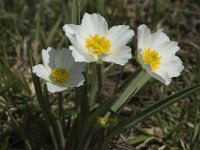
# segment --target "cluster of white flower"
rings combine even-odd
[[[42,51],[42,57],[44,65],[39,64],[33,67],[33,73],[47,81],[47,85],[48,91],[53,92],[59,92],[64,90],[70,87],[77,87],[83,84],[85,79],[82,73],[84,70],[85,63],[96,62],[102,62],[102,61],[114,63],[124,66],[132,56],[130,47],[126,46],[132,39],[134,35],[134,31],[130,29],[130,27],[126,25],[122,25],[114,26],[108,30],[108,25],[105,19],[101,15],[97,14],[91,14],[85,13],[83,17],[82,21],[80,25],[68,24],[64,25],[63,29],[66,35],[69,39],[72,44],[68,49],[64,49],[57,51],[50,47]],[[138,33],[137,37],[138,45],[138,56],[136,56],[144,69],[153,77],[157,79],[167,85],[171,82],[171,78],[179,76],[184,67],[182,65],[182,61],[174,54],[180,49],[177,45],[177,42],[171,41],[167,35],[160,30],[152,34],[149,29],[146,25],[140,25],[138,28]]]

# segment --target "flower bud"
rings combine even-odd
[[[110,115],[108,119],[108,122],[109,126],[114,127],[119,123],[119,118],[115,115]]]
[[[101,128],[105,127],[107,123],[108,119],[104,117],[98,117],[97,120],[97,126]]]

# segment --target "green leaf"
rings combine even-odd
[[[62,128],[59,121],[55,116],[48,104],[49,100],[47,96],[45,97],[44,97],[41,86],[39,79],[31,70],[32,74],[32,77],[36,94],[37,95],[37,99],[40,106],[45,119],[46,123],[48,127],[54,143],[55,149],[59,149],[57,147],[60,149],[64,149],[65,145],[65,141],[63,133]],[[34,64],[34,60],[30,52],[30,59],[31,69]]]
[[[195,125],[193,137],[192,140],[192,142],[194,142],[196,137],[197,137],[200,129],[200,123],[198,123]]]
[[[195,123],[193,136],[190,147],[192,150],[196,149],[196,148],[198,144],[200,133],[200,122],[199,118],[200,114],[199,109],[199,103],[197,106]]]
[[[80,20],[79,15],[78,3],[77,0],[73,0],[72,9],[72,17],[71,15],[72,19],[72,22],[70,23],[75,24],[79,24]]]
[[[89,116],[87,122],[86,120],[83,128],[84,130],[82,134],[80,144],[78,145],[78,149],[82,148],[83,144],[84,146],[85,140],[86,140],[90,139],[90,135],[91,137],[92,135],[95,131],[94,127],[95,123],[95,122],[99,116],[103,116],[109,109],[114,102],[117,95],[114,95],[114,96],[108,99],[102,104]]]
[[[101,14],[103,14],[101,15],[105,14],[105,0],[97,0],[97,11]]]
[[[150,136],[144,135],[140,135],[138,136],[137,136],[133,138],[128,139],[126,142],[130,145],[137,144],[142,142],[148,139],[149,137],[150,139]]]
[[[76,91],[76,100],[78,100],[80,105],[80,110],[81,120],[82,124],[81,122],[82,125],[84,121],[85,123],[85,119],[86,121],[89,115],[89,109],[87,97],[87,85],[86,81],[84,85],[77,88]]]
[[[128,128],[140,122],[144,119],[156,113],[165,108],[166,108],[182,99],[192,94],[197,91],[200,87],[200,84],[198,84],[196,85],[191,87],[178,92],[178,93],[175,94],[161,100],[152,105],[141,112],[129,118],[124,120],[119,124],[118,129],[123,129]]]
[[[143,69],[135,78],[131,78],[129,82],[131,83],[125,88],[124,89],[119,95],[116,99],[114,104],[111,108],[112,111],[116,112],[120,110],[120,108],[122,108],[136,93],[144,86],[146,82],[148,82],[150,78],[151,78],[149,74],[147,74]]]
[[[79,142],[81,138],[81,136],[85,129],[84,130],[84,125],[87,119],[88,119],[89,113],[89,109],[90,109],[88,104],[87,93],[87,82],[85,81],[83,86],[81,86],[77,88],[76,89],[76,96],[75,98],[77,103],[78,100],[79,106],[79,112],[77,118],[77,126],[76,124],[77,128],[76,127],[75,131],[73,131],[76,136],[76,138],[75,136],[77,142],[79,143]],[[77,143],[74,144],[77,146]],[[75,139],[74,140],[75,142]]]
[[[75,148],[77,145],[78,141],[77,140],[77,136],[79,136],[77,133],[78,128],[79,130],[78,121],[78,117],[73,124],[72,128],[71,129],[70,134],[67,139],[66,148],[67,149],[71,150],[75,150],[77,148]]]
[[[8,145],[9,137],[8,136],[4,139],[2,139],[4,140],[0,142],[0,149],[3,150],[8,150]]]
[[[78,107],[79,105],[79,111],[75,121],[72,128],[66,144],[67,145],[66,149],[75,149],[77,147],[77,143],[80,143],[81,138],[82,134],[84,131],[85,130],[84,125],[87,119],[88,119],[89,113],[89,108],[87,96],[87,81],[85,81],[83,86],[78,87],[74,90],[76,90],[75,101],[75,103]]]
[[[19,123],[17,121],[12,115],[9,111],[7,111],[10,117],[13,124],[13,126],[18,133],[19,133],[23,140],[25,144],[27,150],[32,150],[32,148],[30,144],[29,140],[26,135],[24,131],[21,127]]]
[[[141,112],[127,119],[123,120],[121,120],[121,124],[120,122],[117,127],[113,129],[109,135],[107,136],[102,145],[102,149],[107,146],[108,141],[115,135],[122,131],[122,130],[133,126],[150,116],[156,113],[165,108],[166,108],[182,99],[192,94],[198,90],[199,90],[200,86],[200,84],[198,84],[196,85],[191,87],[178,92],[178,93],[175,94],[161,100],[147,108]]]
[[[64,1],[61,1],[60,6],[61,4],[62,9],[62,13],[64,16],[64,20],[67,22],[72,21],[68,19],[71,19],[69,13],[70,15],[69,7],[68,3],[69,5],[69,1],[67,0]]]
[[[48,35],[48,37],[46,41],[46,46],[48,46],[51,42],[55,36],[56,32],[57,33],[59,26],[61,22],[61,17],[59,18],[58,19],[55,23],[53,27]]]
[[[22,75],[22,72],[18,78],[20,85],[19,85],[22,91],[22,93],[28,96],[31,95],[31,91],[27,82],[23,74]]]
[[[119,88],[116,89],[116,92],[120,93],[118,92],[123,91],[126,89],[124,88],[127,88],[130,83],[133,79],[137,77],[137,76],[142,70],[142,68],[140,68],[138,69],[128,77],[124,80],[126,81],[123,81],[121,85],[120,84]]]
[[[8,85],[7,86],[2,88],[1,90],[0,88],[0,95],[2,95],[6,92],[12,87],[13,87],[15,83]]]
[[[43,1],[40,1],[39,6],[37,12],[38,10],[36,17],[36,26],[35,37],[36,41],[39,41],[37,42],[41,41],[41,33],[40,35],[41,31],[41,24],[40,26],[42,19],[42,15],[43,17],[42,13],[43,5]]]

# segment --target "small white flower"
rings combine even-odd
[[[81,25],[68,24],[64,25],[63,30],[64,30],[67,37],[68,37],[72,44],[70,47],[71,50],[76,62],[88,62],[103,61],[115,63],[121,65],[125,65],[130,58],[132,57],[131,52],[131,48],[125,45],[131,40],[134,35],[134,31],[129,29],[129,26],[123,25],[114,26],[108,30],[108,26],[106,21],[101,15],[97,14],[91,14],[85,13],[83,17]]]
[[[170,40],[168,36],[160,30],[154,33],[151,33],[149,29],[146,25],[140,25],[138,28],[138,38],[137,36],[138,44],[138,56],[139,60],[142,65],[143,68],[153,77],[160,81],[166,85],[170,84],[171,82],[171,78],[174,77],[178,77],[183,69],[182,62],[179,57],[178,58],[175,54],[180,48],[176,45],[179,43]]]
[[[34,74],[35,72],[37,76],[42,78],[46,80],[47,82],[47,87],[48,91],[53,93],[56,92],[60,92],[68,88],[69,87],[77,87],[81,85],[83,85],[85,79],[82,73],[84,70],[85,64],[83,63],[75,63],[70,50],[64,48],[60,51],[56,51],[54,48],[48,47],[47,50],[43,49],[42,52],[42,58],[44,65],[40,64],[36,65],[32,67],[33,71]]]

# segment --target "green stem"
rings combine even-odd
[[[51,126],[48,127],[53,143],[55,148],[55,150],[59,150],[58,147],[57,143],[53,130]]]
[[[96,70],[97,74],[96,72],[98,83],[98,92],[100,93],[101,88],[102,84],[102,72],[101,65],[103,64],[99,63],[96,63]]]
[[[114,91],[114,93],[116,93],[119,85],[120,83],[120,81],[122,77],[124,69],[124,66],[121,67],[121,68],[119,80],[117,81]]]
[[[59,117],[60,123],[62,127],[63,130],[64,128],[64,112],[63,103],[62,92],[59,92],[58,95],[58,107]]]
[[[92,106],[95,102],[96,98],[96,94],[100,92],[98,92],[99,90],[99,84],[97,70],[97,65],[99,64],[93,63],[89,65],[91,66],[89,68],[88,66],[88,71],[86,73],[87,80],[88,84],[87,83],[88,93],[88,98],[89,106]]]

